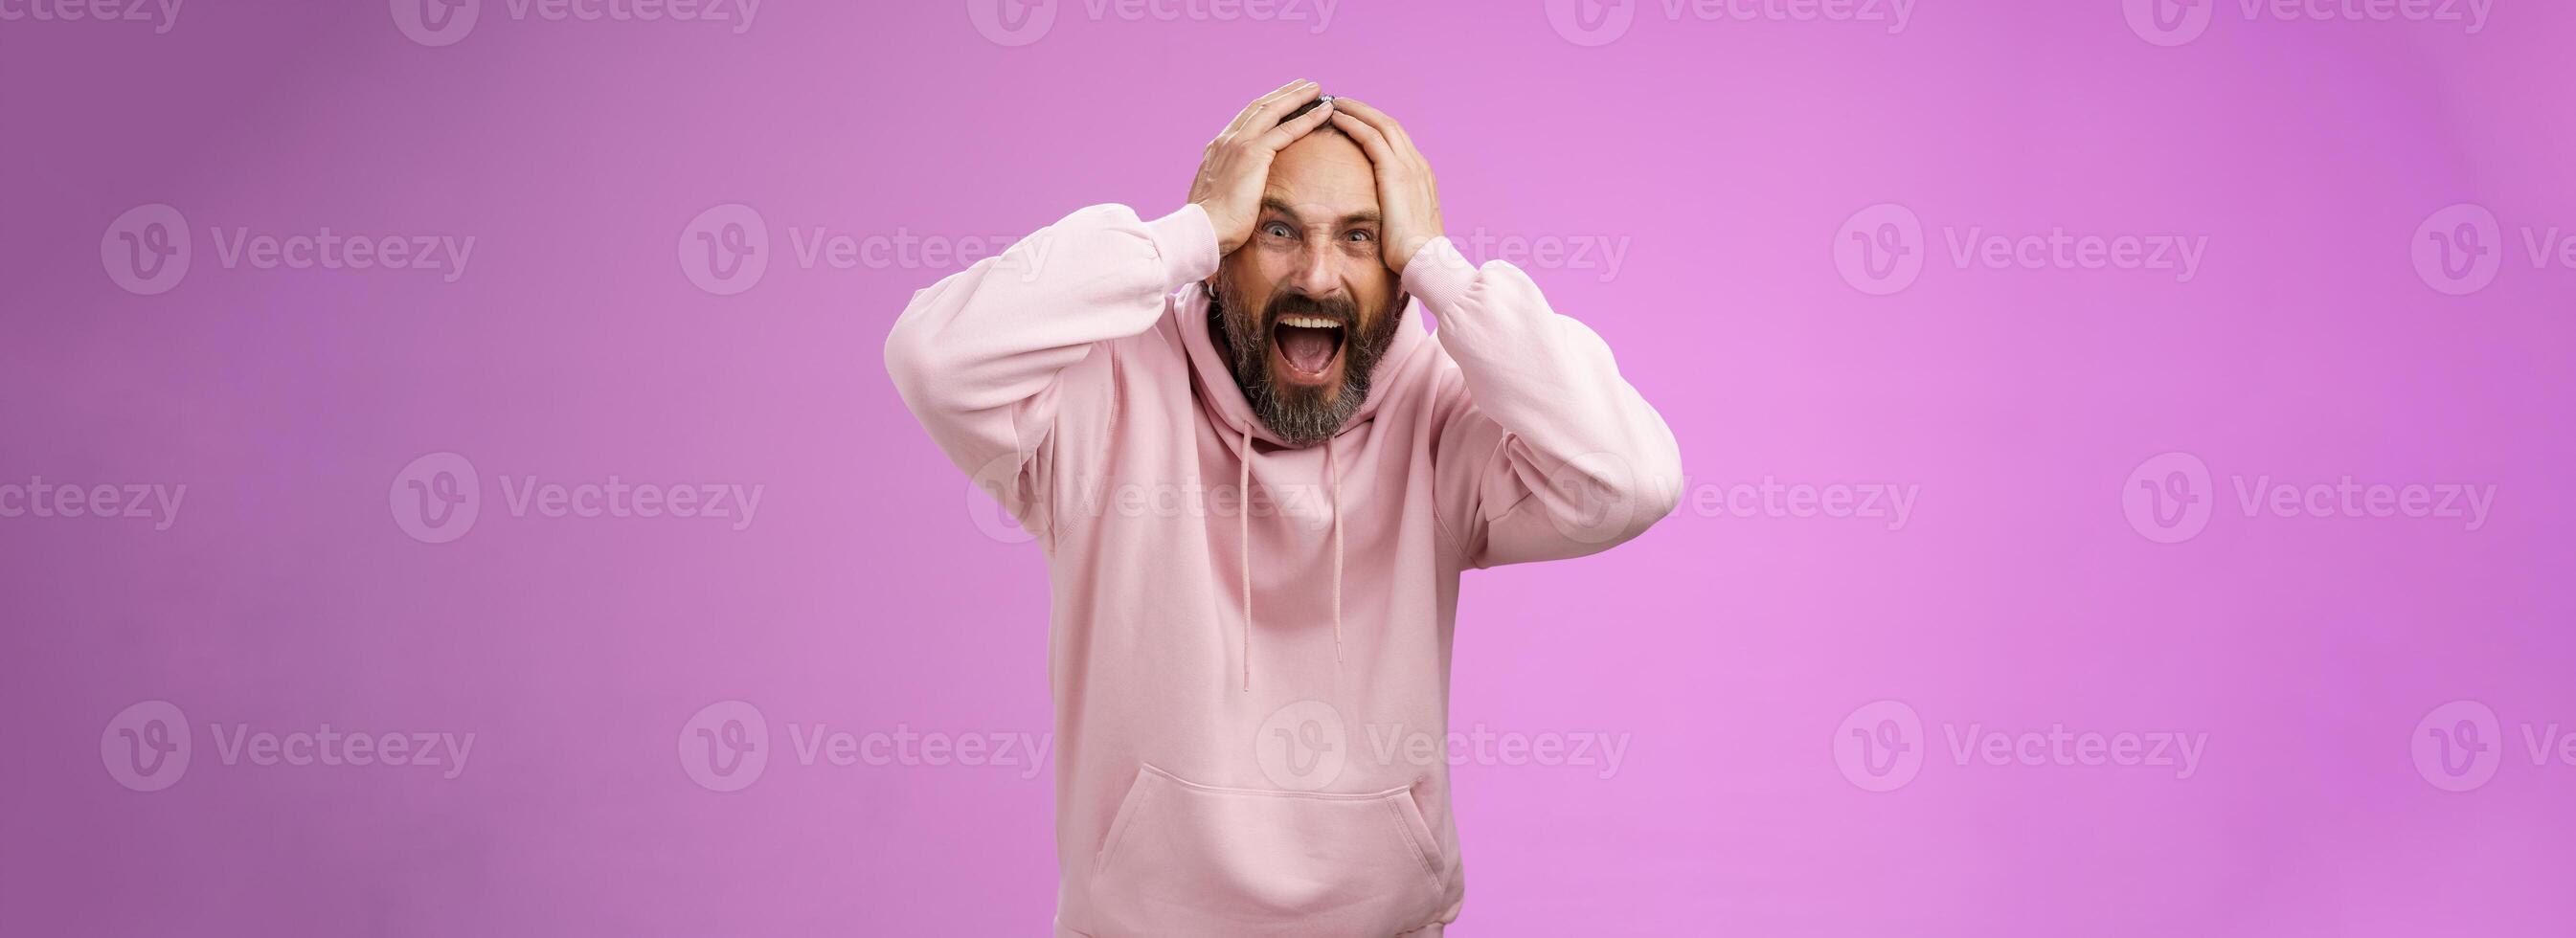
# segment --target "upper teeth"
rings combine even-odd
[[[1340,328],[1341,324],[1336,321],[1317,317],[1297,316],[1285,316],[1280,320],[1283,325],[1301,328]]]

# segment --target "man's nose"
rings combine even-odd
[[[1318,298],[1330,295],[1338,285],[1336,259],[1333,252],[1309,239],[1298,257],[1291,278],[1291,285],[1305,295]]]

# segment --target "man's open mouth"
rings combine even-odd
[[[1273,329],[1273,345],[1286,365],[1291,378],[1320,379],[1330,370],[1343,345],[1345,329],[1342,323],[1330,318],[1302,315],[1286,315],[1279,318]]]

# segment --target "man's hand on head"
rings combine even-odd
[[[1444,233],[1433,170],[1398,122],[1380,110],[1361,102],[1337,96],[1329,103],[1335,106],[1330,120],[1334,127],[1357,142],[1373,163],[1383,221],[1382,249],[1386,266],[1400,275],[1418,250]]]
[[[1335,101],[1326,101],[1284,123],[1281,117],[1318,98],[1321,85],[1301,78],[1252,102],[1208,145],[1190,191],[1189,202],[1202,206],[1216,232],[1221,255],[1231,254],[1248,240],[1259,214],[1264,187],[1276,153],[1335,115]]]

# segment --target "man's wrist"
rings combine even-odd
[[[1213,225],[1202,206],[1192,202],[1162,217],[1144,223],[1147,234],[1164,266],[1166,289],[1175,289],[1187,283],[1202,280],[1216,272],[1221,255]]]
[[[1450,305],[1463,294],[1476,273],[1476,266],[1461,254],[1446,235],[1435,237],[1421,245],[1407,261],[1399,276],[1402,288],[1427,304],[1437,307]]]

